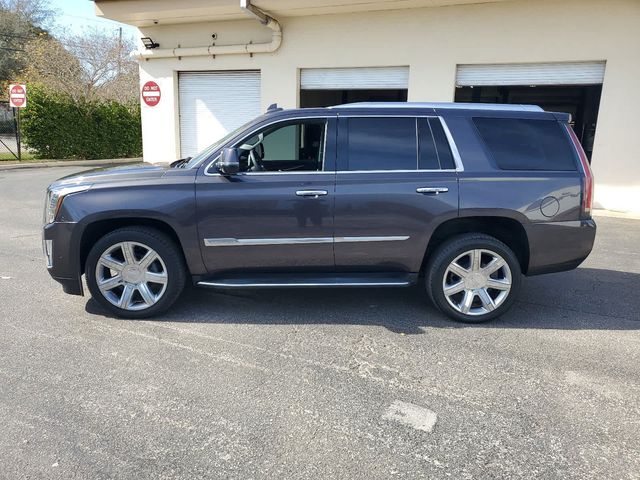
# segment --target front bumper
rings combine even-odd
[[[565,271],[577,268],[589,255],[593,247],[597,228],[594,219],[560,222],[550,222],[530,224],[525,227],[529,242],[530,251],[527,275],[535,275]]]
[[[48,271],[54,280],[61,284],[65,293],[76,295],[83,295],[83,288],[81,279],[80,256],[80,251],[73,234],[77,223],[61,223],[52,223],[44,226],[43,231],[43,248],[47,264]]]

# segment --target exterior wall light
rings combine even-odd
[[[142,37],[141,40],[143,44],[146,49],[154,49],[160,47],[159,43],[154,42],[150,37]]]

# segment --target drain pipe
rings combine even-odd
[[[143,60],[165,58],[173,58],[238,54],[270,53],[276,51],[280,47],[282,40],[282,32],[281,27],[278,21],[250,3],[250,0],[240,0],[240,7],[244,12],[260,21],[263,25],[272,30],[272,40],[268,43],[253,43],[229,45],[215,45],[196,47],[179,47],[171,49],[152,49],[138,50],[131,53],[131,57],[139,60]]]

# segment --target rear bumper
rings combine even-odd
[[[65,293],[76,295],[83,295],[83,289],[81,279],[81,269],[79,263],[79,250],[74,237],[74,230],[77,225],[76,223],[52,223],[44,227],[43,232],[43,247],[46,259],[47,267],[49,273],[54,280],[61,284]]]
[[[593,219],[576,221],[536,223],[525,226],[530,248],[529,263],[526,274],[530,276],[576,269],[588,256],[593,248],[596,232],[596,225]]]

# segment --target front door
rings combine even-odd
[[[224,176],[218,173],[214,164],[197,178],[196,189],[198,227],[203,259],[210,274],[225,272],[301,272],[305,271],[330,272],[334,270],[333,243],[333,206],[335,183],[335,118],[322,118],[288,120],[269,124],[251,133],[236,145],[241,151],[241,169],[238,175]]]
[[[341,115],[339,121],[338,156],[335,201],[335,258],[337,271],[366,272],[401,272],[414,273],[419,272],[430,236],[438,224],[445,220],[456,217],[458,213],[458,183],[455,160],[439,118],[392,116],[374,118]]]

